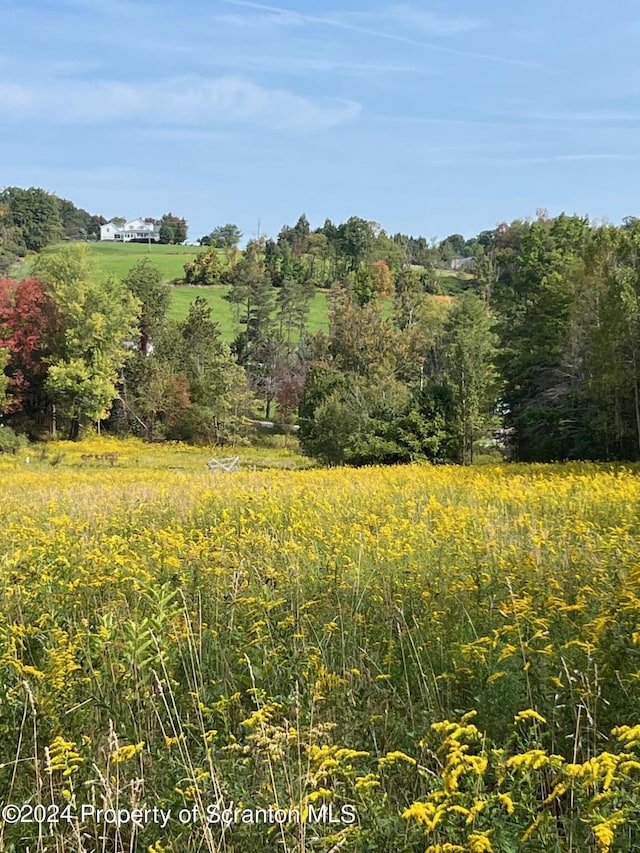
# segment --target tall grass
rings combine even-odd
[[[589,465],[458,468],[418,466],[354,471],[249,471],[213,477],[187,449],[146,461],[138,444],[136,455],[123,453],[113,470],[82,464],[69,449],[59,465],[32,472],[21,455],[2,462],[3,499],[0,538],[0,785],[5,801],[121,808],[161,806],[173,815],[164,830],[152,822],[106,826],[91,819],[51,825],[3,826],[0,846],[14,850],[335,851],[635,850],[639,845],[637,776],[640,769],[637,688],[640,669],[638,469]],[[224,803],[240,809],[298,809],[301,823],[208,823],[206,807]],[[304,820],[329,803],[336,823]],[[183,824],[176,816],[190,808],[195,819]]]

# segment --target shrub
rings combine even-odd
[[[8,453],[15,454],[21,448],[27,445],[28,441],[24,435],[17,435],[13,430],[6,426],[0,424],[0,453]]]

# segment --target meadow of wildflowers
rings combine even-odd
[[[80,456],[112,445],[56,445],[49,455],[0,457],[0,801],[30,807],[31,822],[0,823],[0,851],[151,851],[411,851],[448,853],[521,851],[631,851],[640,849],[640,468],[583,464],[465,468],[418,466],[348,470],[246,470],[228,475],[210,475],[202,451],[120,443],[114,468]],[[171,819],[100,822],[89,809],[162,809]],[[301,820],[251,821],[271,809],[292,810]],[[234,820],[218,820],[216,808],[232,804]],[[294,458],[283,451],[275,462],[284,467]]]

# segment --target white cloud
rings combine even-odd
[[[582,112],[531,112],[524,114],[525,117],[535,120],[552,122],[577,123],[599,123],[603,124],[623,122],[636,122],[640,121],[640,114],[629,112],[621,112],[601,110],[593,110]]]
[[[584,154],[569,154],[535,158],[530,158],[528,162],[570,162],[591,161],[634,161],[640,159],[640,155],[617,153],[586,153]],[[527,160],[518,162],[527,162]]]
[[[485,166],[516,166],[540,164],[571,163],[609,161],[613,162],[624,161],[636,161],[640,159],[640,155],[619,153],[575,153],[571,154],[562,154],[533,156],[511,157],[507,156],[479,158],[476,163]]]
[[[245,31],[249,28],[258,30],[271,29],[300,26],[306,23],[304,17],[294,12],[290,12],[284,10],[275,12],[252,14],[231,14],[217,15],[214,20],[219,23],[237,27]]]
[[[3,121],[37,120],[66,124],[84,123],[95,124],[129,121],[160,125],[183,125],[205,127],[247,122],[299,131],[318,131],[351,120],[359,113],[360,105],[352,101],[330,98],[309,98],[283,90],[266,88],[235,77],[222,77],[211,79],[175,79],[160,83],[132,83],[109,80],[87,82],[65,79],[56,82],[28,85],[17,83],[0,83],[0,108],[4,113]]]
[[[230,52],[224,55],[218,54],[207,59],[214,66],[250,71],[282,72],[295,74],[338,73],[346,76],[363,77],[395,74],[432,75],[440,73],[432,69],[408,64],[358,62],[343,58],[332,58],[328,56],[298,56],[243,54]]]
[[[410,28],[415,32],[438,36],[460,34],[475,30],[483,26],[483,22],[476,18],[466,16],[448,17],[440,16],[428,11],[421,10],[405,4],[390,7],[382,11],[383,16]]]
[[[0,108],[8,111],[6,118],[10,119],[15,118],[37,109],[38,97],[36,92],[23,85],[10,83],[0,83]]]
[[[135,2],[137,0],[66,0],[66,5],[72,8],[77,8],[92,14],[131,19],[145,17],[152,13],[158,13],[160,4],[156,3],[154,7],[148,3]]]

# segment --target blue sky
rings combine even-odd
[[[484,0],[296,2],[267,3],[219,0],[0,0],[0,185],[41,186],[103,216],[159,216],[169,210],[188,219],[193,240],[225,221],[236,222],[248,238],[258,229],[272,236],[305,211],[313,227],[357,215],[378,222],[388,231],[442,238],[455,231],[470,236],[503,220],[532,216],[539,207],[614,221],[640,213],[640,69],[636,59],[640,38],[640,7],[636,0],[540,0],[530,3]]]

